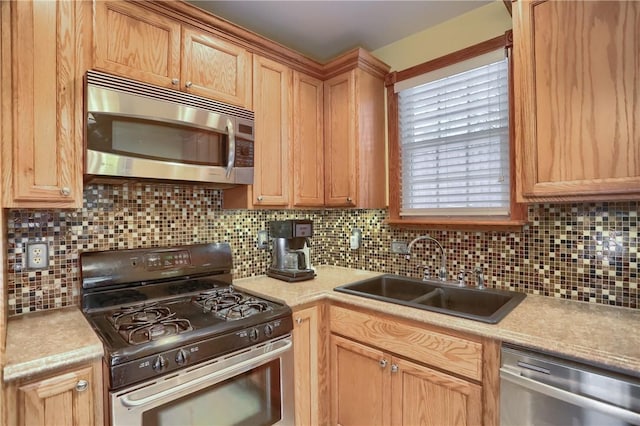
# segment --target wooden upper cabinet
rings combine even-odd
[[[384,84],[382,76],[373,75],[359,68],[331,78],[324,83],[325,157],[325,205],[330,206],[350,206],[362,208],[381,208],[386,206],[386,184],[384,122]]]
[[[208,34],[184,27],[182,37],[182,71],[183,87],[188,91],[203,96],[249,108],[251,107],[251,53],[238,46],[220,39]]]
[[[133,2],[117,1],[95,1],[94,54],[94,68],[148,83],[181,90],[250,109],[251,105],[251,53],[239,46],[217,37],[212,33],[198,30],[162,14]]]
[[[254,149],[255,161],[253,193],[253,204],[260,206],[289,206],[289,197],[290,157],[289,151],[291,132],[290,126],[291,120],[291,114],[292,74],[290,69],[284,65],[255,55],[253,65],[253,102],[255,113],[255,138]]]
[[[333,78],[325,82],[324,86],[325,120],[325,134],[326,138],[325,151],[325,176],[326,180],[325,195],[326,204],[330,206],[351,206],[355,205],[357,189],[356,174],[356,142],[358,128],[357,124],[355,99],[356,69]]]
[[[82,206],[83,76],[88,46],[83,41],[88,34],[84,33],[91,3],[79,2],[44,2],[18,1],[2,3],[2,155],[4,207],[78,207]]]
[[[171,19],[129,2],[119,1],[95,1],[94,56],[94,68],[107,72],[112,72],[123,76],[161,86],[177,88],[180,81],[180,54],[181,24]]]
[[[635,199],[640,197],[640,85],[640,3],[636,1],[543,1],[526,1],[515,2],[513,16],[517,158],[517,192],[519,201]]]
[[[293,167],[293,206],[298,207],[312,207],[324,205],[324,163],[323,82],[317,79],[295,71],[293,75],[293,138],[292,145]]]

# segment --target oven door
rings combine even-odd
[[[142,425],[146,426],[169,425],[294,425],[294,396],[292,338],[288,335],[282,338],[197,365],[159,379],[136,385],[128,389],[110,393],[112,425]]]

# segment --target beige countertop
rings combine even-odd
[[[7,382],[54,370],[75,364],[103,357],[103,346],[80,310],[76,307],[72,307],[29,314],[10,318],[7,325],[7,334],[4,373],[4,381]]]
[[[506,342],[545,351],[627,372],[640,377],[640,314],[640,310],[611,307],[530,295],[498,324],[488,324],[336,292],[333,287],[380,275],[380,273],[328,266],[322,266],[317,269],[318,276],[313,280],[294,283],[288,283],[264,276],[234,280],[234,284],[237,288],[286,303],[294,308],[325,299],[429,324],[496,339]],[[103,353],[102,344],[78,308],[64,308],[10,318],[8,324],[4,376],[4,381],[12,381],[101,357]]]
[[[317,269],[317,276],[314,280],[295,283],[288,283],[264,276],[235,280],[234,284],[237,288],[282,301],[294,308],[325,298],[376,311],[451,329],[497,339],[509,343],[549,352],[640,376],[640,310],[612,307],[540,296],[530,295],[498,324],[489,324],[346,294],[333,291],[334,287],[381,274],[338,267],[322,266]]]

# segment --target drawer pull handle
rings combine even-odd
[[[188,88],[192,87],[192,83],[193,84],[191,81],[187,81],[185,84],[185,87]]]
[[[69,196],[71,193],[71,191],[69,187],[62,187],[60,190],[61,195],[65,196]]]
[[[178,85],[179,81],[178,78],[173,78],[171,81],[172,85]]]
[[[76,391],[80,392],[84,391],[88,389],[88,381],[86,380],[79,380],[76,384],[75,388],[76,390]]]

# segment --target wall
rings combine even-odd
[[[483,267],[489,287],[625,307],[638,308],[638,202],[553,205],[534,205],[529,208],[530,224],[520,232],[415,231],[392,228],[385,224],[386,210],[226,211],[221,209],[221,191],[202,188],[136,184],[120,186],[98,185],[85,187],[83,208],[76,210],[9,210],[7,216],[8,233],[7,237],[8,272],[7,276],[8,310],[10,315],[80,304],[81,289],[77,258],[82,251],[150,247],[226,241],[232,245],[234,260],[234,276],[238,278],[265,274],[270,260],[269,252],[255,248],[257,230],[268,229],[268,221],[290,218],[308,218],[314,220],[315,234],[312,241],[312,259],[314,264],[328,264],[419,277],[421,264],[429,266],[434,273],[439,264],[439,254],[433,245],[417,243],[411,261],[388,251],[392,240],[408,241],[425,232],[441,241],[446,250],[450,278],[454,279],[460,269],[470,270],[477,265]],[[21,271],[24,245],[29,238],[43,238],[50,244],[51,268],[41,271]],[[357,251],[349,250],[347,235],[354,226],[363,229],[363,246]]]
[[[372,52],[377,57],[391,66],[392,70],[403,70],[410,67],[501,35],[512,28],[511,18],[501,0],[496,0],[489,4],[473,10],[467,13],[378,49]]]

